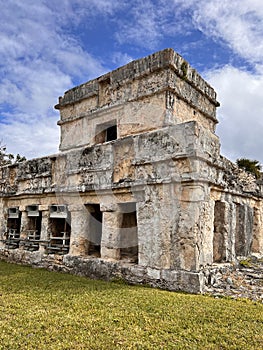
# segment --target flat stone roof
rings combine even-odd
[[[105,74],[97,78],[75,87],[65,92],[63,97],[59,97],[59,103],[54,107],[57,109],[90,97],[99,94],[99,84],[105,82],[109,84],[113,89],[125,83],[130,80],[139,79],[156,71],[168,68],[170,68],[174,71],[176,75],[180,77],[191,85],[197,90],[208,98],[211,102],[217,106],[220,106],[216,99],[216,93],[214,89],[198,74],[196,70],[191,67],[188,62],[171,48],[168,48],[152,54],[148,56],[131,62],[123,66]]]

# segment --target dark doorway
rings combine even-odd
[[[86,206],[89,214],[89,225],[88,230],[89,230],[88,234],[89,246],[88,254],[92,256],[100,257],[101,242],[102,232],[102,213],[100,210],[100,205],[98,204],[89,204]]]

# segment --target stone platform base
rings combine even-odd
[[[155,269],[128,262],[124,260],[116,261],[108,261],[93,257],[84,257],[65,255],[64,256],[52,254],[47,255],[37,251],[31,252],[18,249],[14,250],[0,249],[0,260],[26,265],[74,274],[94,279],[99,279],[109,281],[122,280],[130,284],[141,284],[163,289],[174,291],[184,291],[190,293],[203,293],[204,277],[202,273],[183,271],[178,271],[166,269]]]

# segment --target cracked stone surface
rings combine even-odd
[[[235,299],[240,298],[246,298],[263,303],[263,259],[258,259],[252,256],[252,258],[241,260],[237,266],[232,266],[231,268],[227,269],[222,268],[215,272],[214,276],[212,278],[210,286],[206,288],[206,293],[207,293],[216,297],[230,297]]]
[[[262,265],[260,260],[251,260],[237,266],[237,257],[263,256],[263,182],[220,155],[220,141],[216,133],[216,109],[219,105],[214,89],[179,55],[171,49],[166,49],[130,63],[113,71],[66,91],[55,108],[60,112],[59,124],[61,133],[60,153],[0,168],[0,259],[42,267],[52,268],[101,279],[122,278],[131,283],[146,283],[156,287],[200,293],[205,291],[214,295],[252,298],[262,300]],[[34,223],[29,207],[36,207],[34,215],[42,220]],[[34,242],[29,232],[38,231],[39,242]]]

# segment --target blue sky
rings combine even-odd
[[[256,159],[263,163],[263,0],[132,0],[0,0],[1,11],[0,34],[0,140],[6,145],[9,152],[22,154],[30,158],[58,152],[59,136],[59,128],[56,124],[60,114],[52,108],[57,102],[58,97],[68,89],[127,63],[134,59],[140,58],[159,50],[170,47],[183,56],[216,90],[221,106],[218,110],[219,125],[216,132],[220,136],[222,154],[233,160],[240,157]]]

